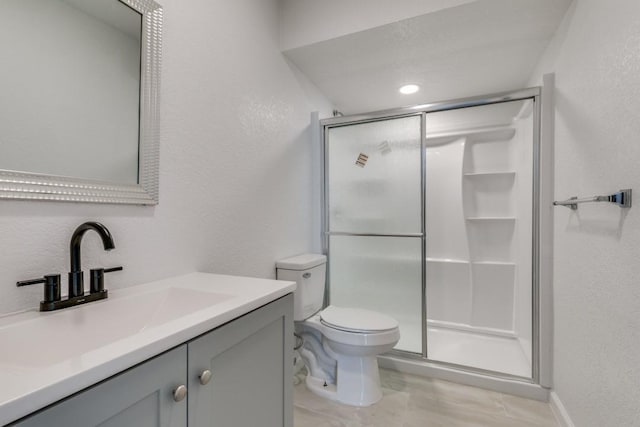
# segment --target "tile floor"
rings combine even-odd
[[[304,384],[305,370],[296,375],[294,393],[294,427],[491,427],[559,427],[548,404],[476,388],[439,380],[409,375],[389,370],[381,369],[381,379],[384,395],[382,400],[369,408],[360,408],[344,405],[317,397],[307,390]]]

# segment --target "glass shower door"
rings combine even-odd
[[[422,354],[423,294],[423,251],[421,131],[421,115],[412,116],[327,128],[325,135],[326,151],[326,220],[327,244],[330,256],[329,269],[329,301],[331,305],[369,309],[392,316],[399,321],[401,338],[395,349]]]

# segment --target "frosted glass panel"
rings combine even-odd
[[[328,130],[329,225],[331,231],[400,234],[421,232],[421,210],[420,205],[421,195],[420,116],[411,117],[333,128]]]
[[[421,320],[422,316],[421,263],[421,238],[401,237],[330,236],[330,296],[332,305],[363,308],[386,314],[398,320],[400,327],[401,339],[395,348],[401,350],[422,353],[422,333]]]

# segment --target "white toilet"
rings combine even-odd
[[[294,294],[294,310],[295,330],[304,339],[304,345],[299,350],[307,368],[306,386],[315,394],[353,406],[369,406],[382,398],[377,360],[377,355],[391,350],[400,338],[398,322],[391,317],[371,311],[353,308],[330,306],[322,310],[325,287],[325,273],[326,255],[304,254],[276,262],[278,280],[297,281],[297,288]]]

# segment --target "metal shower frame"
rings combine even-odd
[[[320,121],[322,148],[322,204],[323,208],[322,227],[322,237],[323,251],[328,256],[327,269],[327,287],[325,303],[329,304],[331,298],[329,285],[331,262],[329,244],[329,235],[367,236],[372,237],[406,237],[421,238],[422,292],[422,354],[398,350],[393,350],[392,354],[407,359],[420,360],[438,365],[472,373],[486,375],[491,377],[540,384],[541,372],[540,297],[540,209],[541,203],[540,192],[541,99],[542,87],[533,87],[520,90],[453,100],[437,102],[402,108],[378,111],[369,113],[329,118]],[[532,200],[532,356],[532,378],[518,376],[435,360],[428,359],[427,327],[426,276],[426,231],[425,227],[426,165],[426,124],[427,114],[437,112],[515,101],[533,100],[533,177]],[[408,117],[420,116],[421,122],[421,233],[391,234],[330,232],[329,198],[328,151],[328,129],[338,127]]]

